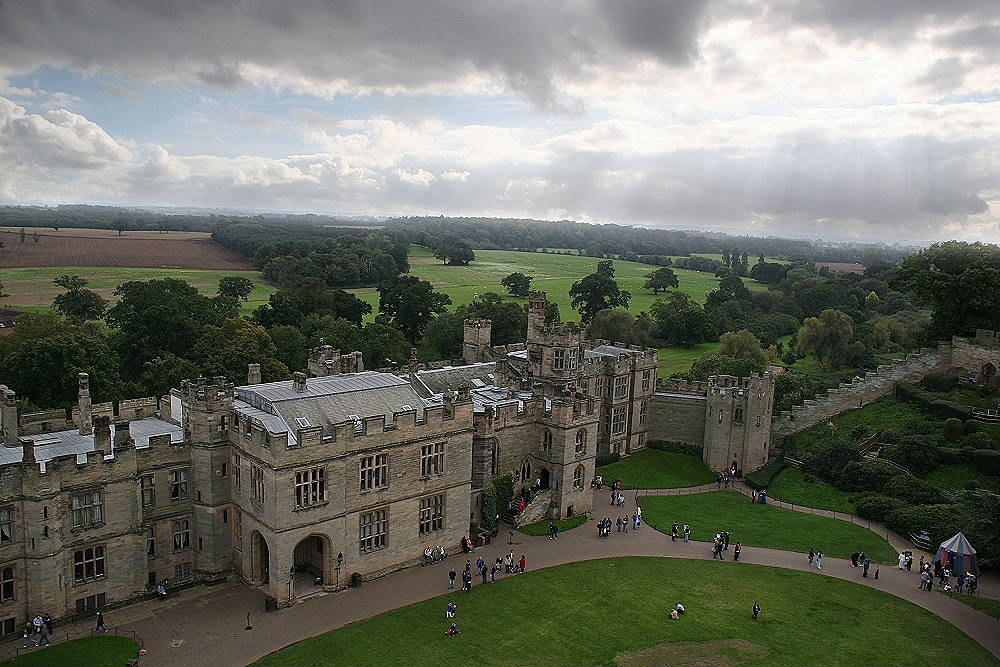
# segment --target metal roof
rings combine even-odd
[[[254,394],[269,402],[288,401],[311,397],[319,397],[408,384],[406,380],[391,374],[372,371],[366,371],[360,373],[342,374],[325,377],[309,378],[303,391],[295,388],[293,381],[285,381],[259,384],[237,387],[235,391],[238,397],[252,404]]]
[[[39,462],[45,462],[59,456],[74,454],[81,460],[85,460],[85,453],[95,451],[94,435],[81,435],[77,429],[50,433],[24,436],[35,443],[35,459]],[[182,427],[156,417],[152,417],[129,422],[130,437],[134,440],[136,448],[148,448],[151,436],[169,434],[172,443],[184,441],[184,432]],[[11,447],[0,447],[0,464],[16,463],[22,461],[23,453],[21,445]],[[106,452],[107,456],[112,452]]]

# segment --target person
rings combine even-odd
[[[499,563],[495,563],[490,570],[490,583],[495,583],[496,574],[500,571],[500,567]]]
[[[549,527],[549,539],[557,539],[558,529],[557,525],[553,522],[550,522]]]
[[[924,557],[922,554],[919,559],[919,567],[921,572],[923,571],[925,567],[925,562]]]
[[[23,648],[28,648],[29,644],[31,641],[33,626],[30,621],[25,624],[23,631]]]
[[[504,559],[506,573],[510,575],[512,568],[512,554],[507,554]]]
[[[52,635],[53,631],[53,621],[49,613],[45,612],[42,617],[43,623],[47,628],[49,634]]]
[[[898,569],[905,570],[906,556],[905,552],[900,552],[898,559]]]
[[[459,628],[455,622],[452,622],[449,628],[445,634],[448,636],[454,636],[461,633],[460,632]]]
[[[823,553],[821,552],[817,552],[816,557],[816,565],[817,569],[822,570]]]
[[[912,569],[913,559],[911,554],[907,554],[906,559],[906,571],[911,573]]]
[[[920,576],[922,580],[919,589],[930,590],[931,580],[931,576],[929,572],[923,571]]]
[[[691,529],[689,524],[685,523],[683,527],[683,542],[688,543],[690,538]]]
[[[722,532],[723,544],[723,549],[728,551],[730,544],[730,540],[731,534],[727,531]]]
[[[468,538],[464,535],[461,541],[462,548],[464,553],[469,553],[470,549],[467,546],[467,542]]]
[[[34,634],[40,634],[43,621],[41,615],[36,615],[32,620],[34,628]]]
[[[766,504],[767,502],[767,494],[766,489],[762,489],[760,496],[760,503],[762,504]]]
[[[713,545],[713,559],[717,558],[720,560],[724,560],[722,553],[722,545],[721,540],[717,537]]]
[[[482,579],[482,583],[484,584],[488,583],[488,579],[489,571],[485,564],[484,565],[480,572]]]
[[[734,547],[733,558],[734,561],[738,561],[740,557],[741,553],[741,543],[737,542]]]
[[[965,579],[964,575],[959,575],[957,582],[957,586],[956,591],[960,594],[962,593],[965,586]]]
[[[866,578],[868,577],[869,570],[870,566],[870,560],[866,557],[863,562],[862,566],[863,570],[862,576]]]
[[[761,607],[758,602],[755,602],[752,609],[753,620],[757,620],[759,615],[761,611]]]
[[[880,574],[879,566],[880,565],[876,564],[874,574],[874,579],[879,579],[879,572]]]
[[[428,546],[424,550],[424,562],[421,564],[425,566],[432,564],[434,561],[432,548]]]
[[[636,513],[638,517],[640,522],[642,521],[642,506],[637,504]],[[623,498],[624,500],[624,495]]]
[[[717,482],[717,489],[721,489],[722,483],[722,477],[721,473],[717,475],[716,484]]]
[[[463,573],[463,590],[467,593],[471,592],[472,584],[472,578],[471,571],[467,570],[467,571]]]
[[[453,567],[448,574],[449,581],[448,588],[449,590],[453,590],[455,588],[455,584],[457,577],[457,572]]]
[[[36,646],[46,646],[50,645],[49,632],[47,626],[43,623],[40,627],[40,638],[36,644]]]
[[[629,529],[629,521],[627,517],[621,517],[623,532],[627,534]]]
[[[514,535],[513,530],[509,530],[508,533],[508,545],[512,545],[513,543],[513,539]]]
[[[472,552],[474,551],[474,547],[472,542],[470,538],[466,537],[466,544],[467,552],[471,553]]]
[[[860,554],[859,552],[853,552],[850,557],[852,563],[852,567],[858,567],[858,563]]]
[[[668,618],[671,620],[679,620],[679,615],[678,610],[674,609],[669,613]]]
[[[481,574],[485,567],[485,561],[481,558],[483,557],[479,557],[476,562],[477,572],[477,573]]]
[[[752,491],[751,499],[752,497],[752,504],[755,504],[757,501],[757,492],[754,488]]]
[[[597,478],[597,489],[599,490],[603,488],[603,475],[599,474],[598,474],[596,480]]]
[[[975,592],[978,584],[977,581],[977,577],[972,572],[966,572],[966,593],[969,595],[973,595]]]
[[[108,632],[108,628],[106,627],[102,611],[98,611],[96,615],[96,623],[95,632]]]
[[[167,591],[164,582],[162,582],[156,586],[156,592],[157,595],[160,600],[166,600],[167,596]]]
[[[675,611],[679,614],[684,614],[686,610],[683,604],[679,603],[678,602],[675,606]]]
[[[671,540],[675,542],[679,534],[679,524],[675,521],[672,526],[671,535]]]
[[[449,602],[446,609],[446,618],[453,618],[456,616],[457,606],[453,602]]]
[[[815,554],[813,549],[810,549],[809,553],[808,554],[808,563],[811,567],[812,566],[814,562]]]
[[[526,571],[526,558],[524,554],[522,554],[519,563],[519,569],[522,574]]]

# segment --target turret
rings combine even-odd
[[[261,365],[258,363],[252,363],[248,365],[248,370],[247,381],[249,385],[259,384],[262,382]]]
[[[0,435],[5,446],[12,447],[19,445],[19,432],[18,415],[16,403],[16,393],[5,385],[0,385]]]
[[[463,334],[463,360],[468,364],[487,361],[485,352],[491,343],[492,320],[486,319],[469,319],[464,321]]]
[[[734,462],[738,471],[744,474],[766,463],[770,436],[774,385],[773,378],[768,372],[762,375],[754,374],[747,378],[739,378],[723,375],[710,377],[708,385],[703,459],[710,468],[718,472],[731,471]]]
[[[78,376],[79,387],[78,394],[79,432],[82,435],[89,435],[93,433],[92,414],[92,405],[89,390],[89,374],[81,372]]]

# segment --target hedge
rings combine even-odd
[[[621,458],[619,453],[610,453],[596,456],[595,461],[595,466],[598,467],[606,466],[607,465],[618,462]]]
[[[875,458],[874,460],[852,461],[846,465],[838,481],[838,486],[841,490],[852,491],[880,491],[889,480],[900,474],[899,469]]]
[[[958,379],[955,375],[944,373],[932,373],[927,375],[921,380],[921,384],[929,390],[936,392],[947,392],[953,390],[957,384]]]
[[[972,409],[961,404],[937,399],[931,394],[922,390],[919,386],[908,383],[900,383],[896,388],[896,396],[902,400],[917,404],[920,409],[932,415],[942,419],[955,418],[965,420],[972,416]]]
[[[703,454],[703,450],[702,446],[684,443],[668,441],[654,440],[648,442],[648,447],[657,450],[672,452],[694,456],[701,458]]]
[[[981,449],[975,451],[972,458],[972,463],[977,471],[990,475],[996,476],[1000,475],[1000,451],[989,449]]]
[[[874,495],[858,498],[855,502],[857,515],[863,518],[881,522],[885,522],[891,513],[895,511],[909,506],[909,504],[900,499],[883,495]]]
[[[763,490],[770,486],[774,479],[786,466],[784,459],[773,459],[759,469],[745,476],[744,480],[748,486],[757,490]]]
[[[942,494],[938,488],[920,479],[904,474],[900,474],[885,483],[882,491],[885,495],[894,497],[913,505],[930,505],[939,503],[943,501]]]
[[[932,543],[937,544],[952,536],[960,529],[965,509],[961,505],[953,504],[936,504],[929,505],[905,506],[892,511],[887,516],[886,523],[893,530],[905,536],[909,533],[917,534],[922,530],[926,530],[930,535]]]

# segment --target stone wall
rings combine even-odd
[[[1000,338],[996,332],[978,329],[974,338],[965,338],[955,337],[952,341],[952,356],[951,365],[956,369],[963,371],[977,374],[981,373],[985,364],[991,363],[995,369],[1000,369]]]
[[[705,420],[707,399],[704,395],[673,393],[658,391],[650,399],[647,421],[648,439],[681,442],[700,446],[704,445]]]

